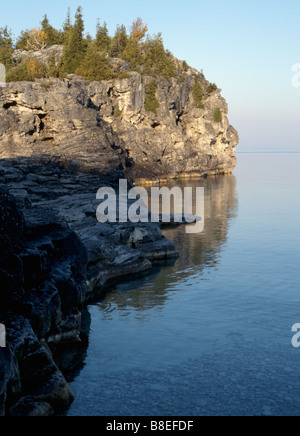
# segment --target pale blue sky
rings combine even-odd
[[[300,151],[300,89],[292,86],[292,66],[300,61],[300,0],[251,0],[217,0],[211,1],[183,0],[116,0],[112,1],[80,0],[53,0],[49,2],[15,0],[11,3],[7,2],[1,7],[0,26],[8,25],[16,36],[23,29],[39,25],[43,15],[47,13],[52,26],[59,28],[65,19],[67,9],[70,5],[73,16],[79,4],[83,7],[87,31],[94,35],[97,17],[106,22],[112,34],[117,24],[124,24],[129,28],[132,21],[139,16],[148,24],[150,33],[162,32],[166,47],[178,57],[186,60],[192,66],[198,69],[203,69],[207,79],[218,84],[229,105],[229,118],[240,134],[240,151],[266,151],[270,150],[293,151]]]

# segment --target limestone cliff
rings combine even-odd
[[[90,83],[73,74],[64,79],[41,79],[34,82],[21,82],[11,83],[2,89],[0,97],[0,158],[6,158],[39,154],[55,154],[67,159],[79,162],[79,166],[98,170],[103,173],[115,171],[121,166],[131,168],[131,176],[136,180],[141,178],[151,180],[217,173],[231,172],[236,165],[235,148],[238,142],[237,131],[229,124],[227,116],[228,107],[218,88],[207,93],[209,82],[193,68],[181,69],[180,77],[168,80],[159,77],[155,77],[156,87],[155,97],[158,105],[157,111],[152,112],[145,109],[146,91],[153,78],[129,71],[126,62],[120,61],[121,67],[128,78]],[[203,100],[203,108],[197,108],[194,101],[193,88],[197,77],[200,77],[201,85],[204,91]],[[222,111],[222,121],[216,122],[214,116],[217,109]],[[176,61],[180,71],[180,61]]]

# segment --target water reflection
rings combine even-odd
[[[180,257],[175,261],[155,268],[150,276],[117,286],[115,290],[109,293],[104,300],[98,304],[103,316],[106,320],[112,319],[112,313],[116,310],[120,311],[120,316],[133,316],[131,309],[134,308],[134,316],[139,319],[147,318],[145,312],[154,307],[158,309],[163,306],[168,298],[172,295],[172,291],[178,288],[179,282],[195,275],[199,276],[206,268],[217,268],[221,258],[222,248],[226,242],[230,221],[236,217],[238,204],[236,193],[236,178],[232,175],[223,175],[193,180],[175,181],[170,184],[170,188],[174,185],[183,187],[204,187],[205,195],[205,219],[204,232],[199,234],[186,234],[184,226],[166,229],[163,232],[167,238],[173,241],[180,253]]]
[[[205,187],[205,221],[204,232],[200,234],[186,234],[184,226],[167,229],[163,231],[167,238],[173,241],[180,252],[180,258],[155,266],[150,275],[118,285],[115,289],[109,292],[104,299],[95,305],[98,311],[95,329],[100,329],[98,334],[102,337],[102,330],[104,326],[110,325],[110,331],[120,328],[115,315],[122,321],[134,322],[138,325],[147,324],[154,312],[159,315],[166,306],[166,302],[171,299],[173,294],[185,289],[191,284],[199,279],[207,269],[217,268],[221,260],[222,248],[226,242],[230,223],[237,215],[236,178],[232,175],[215,176],[204,179],[176,182],[176,186]],[[61,354],[57,353],[56,358],[69,382],[76,380],[86,365],[86,359],[89,352],[88,340],[82,348],[66,350]],[[83,313],[83,331],[85,338],[90,338],[92,325],[90,312],[95,312],[91,307]],[[174,312],[174,316],[180,316],[181,307],[177,307],[178,314]],[[101,355],[103,360],[108,351],[104,349]]]

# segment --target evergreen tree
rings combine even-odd
[[[75,23],[71,28],[66,42],[63,57],[61,63],[64,71],[70,73],[75,73],[76,70],[80,65],[85,55],[87,48],[87,44],[84,38],[84,23],[82,13],[82,9],[80,6],[77,10],[75,17]]]
[[[7,69],[8,69],[14,66],[13,57],[13,45],[11,33],[8,29],[7,27],[3,28],[0,28],[0,63],[3,63]]]
[[[48,19],[47,15],[45,15],[41,23],[42,27],[42,29],[44,32],[46,36],[47,45],[50,46],[63,43],[63,37],[62,32],[60,32],[51,26]]]
[[[170,77],[176,77],[177,74],[175,65],[172,59],[165,50],[161,34],[157,34],[154,38],[148,38],[148,39],[145,45],[145,68],[144,73],[152,75],[158,75],[170,80]]]
[[[157,110],[159,109],[160,105],[160,104],[156,97],[156,93],[158,85],[157,84],[156,80],[153,80],[146,88],[145,111],[150,111],[157,115]]]
[[[141,50],[137,41],[136,41],[131,38],[129,38],[128,42],[124,51],[121,53],[120,58],[121,58],[128,62],[132,70],[134,70],[138,72],[141,72],[141,66],[143,62],[143,55]]]
[[[96,46],[99,50],[107,52],[109,49],[111,41],[111,39],[109,36],[106,22],[105,21],[103,25],[101,25],[99,19],[97,25],[96,37],[95,42]]]
[[[111,42],[110,51],[110,55],[113,57],[119,57],[120,54],[124,51],[126,47],[128,42],[128,38],[126,30],[126,27],[123,25],[120,26],[118,25],[114,36]]]
[[[220,108],[217,108],[214,113],[214,121],[218,123],[222,122],[223,118],[223,116],[222,112]]]
[[[114,77],[114,75],[111,70],[109,59],[102,54],[99,50],[95,42],[89,46],[86,55],[79,68],[76,69],[76,74],[81,75],[85,80],[95,81],[108,80]]]
[[[204,107],[203,100],[202,102],[203,94],[203,88],[200,81],[199,76],[198,76],[195,78],[195,82],[192,91],[193,91],[193,95],[195,106],[200,109],[203,109]]]
[[[70,7],[69,6],[67,13],[67,15],[65,21],[63,25],[63,32],[62,30],[63,36],[63,42],[65,43],[68,41],[70,32],[72,28],[71,13]]]
[[[30,30],[26,29],[28,30],[23,31],[22,29],[21,33],[18,38],[16,44],[16,48],[22,50],[27,50],[27,42],[30,34]]]
[[[57,66],[55,50],[53,51],[50,56],[47,63],[47,77],[60,78],[64,77],[64,75],[62,71],[60,69],[58,64]]]

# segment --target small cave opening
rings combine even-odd
[[[160,122],[156,121],[152,123],[151,126],[154,130],[155,129],[161,125]]]
[[[38,114],[38,118],[40,119],[39,130],[39,131],[43,131],[45,128],[45,124],[43,120],[46,118],[47,114]]]
[[[95,111],[99,111],[100,109],[100,107],[95,105],[91,99],[90,97],[87,102],[87,108],[97,110]]]
[[[12,101],[14,102],[11,102],[3,104],[3,108],[6,109],[11,109],[9,108],[13,107],[17,106],[17,102],[16,101]]]
[[[179,126],[182,122],[183,111],[181,112],[178,114],[177,113],[176,120],[176,125]]]

